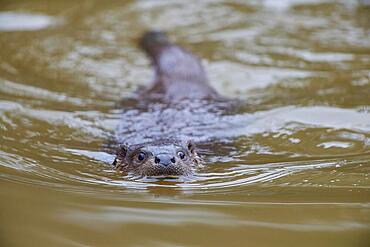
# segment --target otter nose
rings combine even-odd
[[[175,158],[165,154],[160,154],[156,156],[155,155],[155,160],[154,160],[156,164],[160,164],[166,166],[170,165],[171,163],[175,163]]]

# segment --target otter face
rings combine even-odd
[[[154,141],[152,142],[128,146],[123,145],[118,149],[116,158],[113,163],[116,167],[118,169],[124,172],[129,172],[141,176],[171,176],[188,175],[192,173],[194,169],[200,165],[201,160],[197,153],[196,153],[194,144],[190,141],[185,143],[175,142],[170,142]]]

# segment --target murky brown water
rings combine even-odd
[[[359,5],[357,1],[316,1],[312,0],[256,1],[103,1],[1,1],[0,6],[0,246],[337,246],[369,246],[370,240],[370,8]],[[117,173],[110,165],[112,157],[104,147],[111,138],[123,112],[118,103],[139,85],[144,85],[151,79],[151,70],[147,59],[135,44],[137,39],[144,30],[152,28],[167,30],[171,37],[205,59],[212,85],[225,95],[239,97],[247,102],[246,113],[250,118],[243,131],[228,145],[216,143],[205,153],[209,164],[189,180],[181,181],[132,180]]]

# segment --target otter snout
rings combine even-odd
[[[175,163],[175,157],[172,156],[167,154],[159,154],[155,156],[154,161],[156,164],[160,164],[164,166],[167,166],[171,164],[171,163]]]

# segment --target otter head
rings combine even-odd
[[[190,141],[186,142],[168,141],[155,141],[151,142],[128,146],[124,145],[120,146],[113,164],[118,169],[124,172],[130,173],[141,176],[171,176],[188,175],[192,173],[194,169],[200,165],[201,160],[196,152],[194,144]]]

